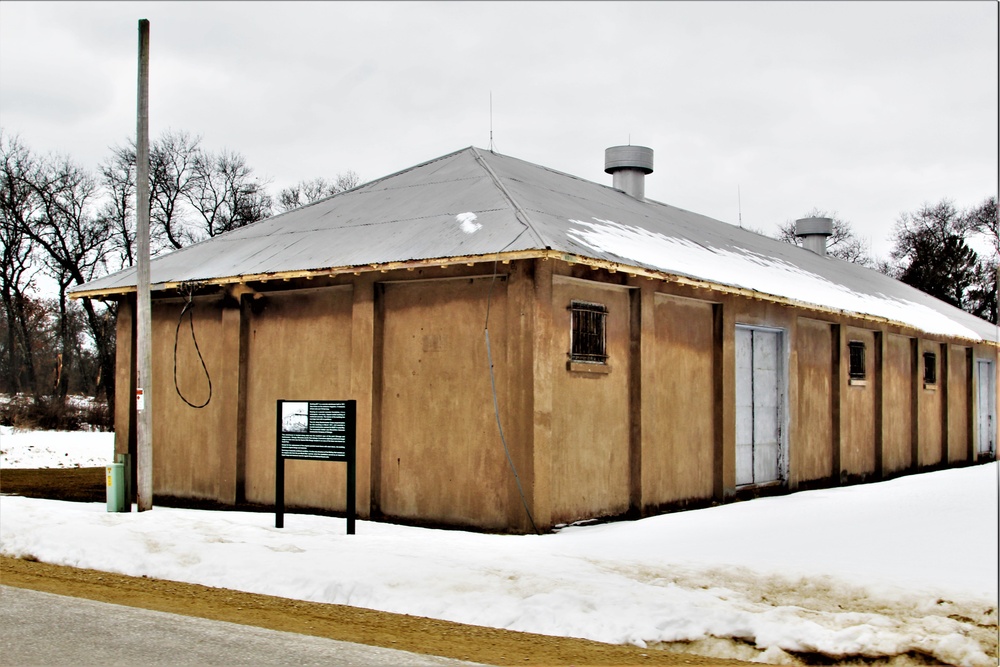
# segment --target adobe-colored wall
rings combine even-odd
[[[508,483],[511,477],[496,423],[484,334],[487,300],[491,283],[490,279],[458,279],[383,286],[384,324],[382,354],[380,508],[384,515],[498,529],[506,528],[508,518]],[[501,408],[508,406],[504,389],[506,380],[506,283],[498,280],[491,289],[489,329],[493,363],[497,370],[498,397]],[[518,417],[504,412],[505,420]]]
[[[914,433],[919,435],[919,466],[940,466],[943,449],[948,463],[966,461],[975,414],[969,402],[967,346],[923,340],[915,360],[904,328],[884,328],[884,376],[877,386],[874,324],[790,307],[669,282],[653,281],[545,260],[513,261],[493,288],[490,331],[501,418],[528,500],[539,526],[699,500],[731,498],[735,492],[734,329],[737,324],[781,328],[786,340],[788,485],[875,473],[880,424],[882,473],[913,470]],[[496,428],[482,331],[490,281],[481,268],[464,266],[333,277],[323,287],[245,297],[241,309],[232,299],[198,298],[195,328],[212,377],[214,394],[211,406],[199,411],[182,404],[173,387],[173,337],[182,301],[154,301],[155,493],[234,500],[240,487],[250,502],[273,502],[275,401],[279,398],[359,398],[359,510],[364,517],[368,499],[381,515],[493,529],[529,530]],[[586,373],[567,369],[570,331],[569,301],[576,299],[608,305],[609,374]],[[286,502],[291,506],[343,509],[345,465],[336,463],[287,461]],[[131,378],[131,309],[123,302],[120,317],[116,451],[134,442]],[[179,384],[197,400],[205,380],[184,320],[179,347]],[[867,343],[868,386],[849,386],[847,341]],[[938,354],[938,383],[925,390],[922,380],[924,350]],[[834,345],[840,346],[840,373],[835,380]],[[290,286],[274,280],[258,289]],[[975,350],[996,360],[994,348]]]
[[[797,324],[795,347],[797,358],[797,416],[793,433],[791,477],[797,483],[830,478],[833,474],[833,409],[832,402],[833,380],[833,331],[829,323],[799,317]]]
[[[247,501],[268,504],[274,503],[276,443],[276,400],[337,400],[350,398],[352,290],[347,286],[269,294],[255,303],[245,315],[248,319],[246,371],[246,415],[245,492]],[[345,508],[346,464],[338,462],[285,460],[285,505],[340,510]]]
[[[183,318],[179,332],[177,326],[183,303],[179,301],[154,303],[152,310],[152,344],[153,392],[149,397],[153,410],[153,494],[212,499],[230,497],[233,481],[233,472],[226,463],[235,448],[237,380],[234,363],[238,348],[239,324],[238,309],[224,307],[219,299],[198,298],[191,312],[197,344],[206,363],[212,386],[211,399],[205,408],[197,409],[185,404],[175,387],[174,344],[177,339],[176,384],[188,400],[197,405],[209,398],[208,382],[193,341],[187,315]]]
[[[968,348],[949,344],[947,348],[949,356],[947,384],[948,408],[948,462],[970,461],[972,435],[970,431],[969,409],[970,405],[969,400],[970,367],[967,358]]]
[[[919,436],[918,467],[937,466],[942,462],[943,447],[942,410],[943,383],[945,379],[942,371],[941,344],[927,340],[920,340],[917,362],[918,402],[918,430]],[[924,383],[924,354],[929,352],[936,355],[937,381],[934,385]]]
[[[643,435],[646,443],[642,453],[642,485],[644,506],[651,507],[673,502],[711,498],[713,494],[714,406],[714,317],[712,304],[660,294],[655,294],[655,313],[654,386],[642,388],[653,393],[652,402],[654,413],[651,432]]]
[[[886,475],[909,469],[913,465],[912,456],[913,438],[912,421],[913,379],[912,366],[912,338],[890,334],[887,338],[884,366],[884,393],[885,417],[883,421],[883,470]]]
[[[123,298],[118,301],[116,325],[116,359],[115,376],[116,388],[114,412],[114,422],[115,454],[129,454],[135,448],[136,426],[134,419],[136,372],[134,348],[134,300],[130,298]],[[133,461],[132,470],[135,475],[135,465]]]
[[[875,348],[876,338],[873,331],[847,326],[845,346],[841,356],[844,366],[841,382],[844,383],[841,390],[843,416],[841,438],[841,473],[845,473],[849,476],[863,476],[875,473],[876,460],[875,451],[876,436],[875,429],[875,401],[878,380],[875,367],[876,352]],[[849,367],[849,351],[846,346],[850,341],[864,342],[865,348],[865,363],[866,377],[863,384],[847,380]]]
[[[581,518],[622,513],[629,508],[629,445],[630,423],[629,402],[630,346],[629,338],[630,304],[628,291],[620,287],[604,287],[599,284],[554,276],[552,292],[552,421],[549,461],[551,516],[552,523],[572,522]],[[570,349],[571,314],[568,308],[573,299],[603,304],[609,309],[606,321],[608,365],[611,373],[599,374],[571,371],[566,368]]]

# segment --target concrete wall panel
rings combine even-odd
[[[855,341],[863,343],[865,347],[865,379],[861,382],[848,380],[841,393],[844,418],[842,424],[841,471],[849,476],[867,476],[875,473],[875,446],[876,438],[875,429],[876,389],[878,380],[876,376],[875,363],[876,353],[875,349],[876,339],[873,331],[851,327],[847,327],[847,342]],[[849,367],[849,352],[846,348],[843,352],[844,364]]]
[[[384,306],[380,511],[390,516],[500,529],[507,526],[510,474],[496,424],[483,326],[491,282],[487,279],[459,279],[384,286]],[[507,405],[503,392],[506,385],[506,281],[493,284],[489,330],[501,408]]]
[[[349,287],[270,294],[253,305],[250,314],[247,361],[246,452],[245,488],[247,501],[271,504],[274,500],[275,478],[275,413],[277,400],[338,400],[351,398],[351,329],[352,293]],[[335,462],[288,460],[285,464],[285,505],[336,510],[345,510],[346,464]]]
[[[885,404],[883,457],[884,473],[890,474],[909,469],[913,465],[912,456],[912,419],[913,379],[912,338],[896,335],[888,335],[884,368],[884,386]]]
[[[941,344],[933,341],[921,340],[918,346],[919,353],[917,359],[917,406],[917,429],[919,433],[919,450],[917,456],[917,464],[920,468],[940,465],[946,444],[942,420],[944,399],[942,399],[944,378],[942,373]],[[937,378],[934,383],[924,382],[924,356],[928,353],[934,355]]]
[[[969,392],[970,370],[968,359],[968,348],[949,344],[947,349],[949,354],[948,369],[948,389],[947,393],[948,407],[948,432],[947,436],[948,454],[948,462],[970,461],[970,422],[969,418],[971,397]]]
[[[573,521],[581,518],[622,513],[629,508],[629,451],[630,303],[626,289],[605,287],[588,281],[564,281],[557,278],[553,286],[552,309],[553,332],[552,341],[552,428],[550,450],[550,490],[552,523]],[[609,373],[574,372],[567,368],[571,329],[570,302],[576,300],[604,304],[608,310],[606,322]]]
[[[210,397],[208,382],[192,337],[187,314],[178,329],[178,321],[184,304],[178,301],[154,303],[152,310],[153,390],[148,398],[154,412],[153,427],[153,479],[154,495],[220,499],[223,473],[220,461],[226,451],[235,449],[236,401],[237,393],[236,376],[228,370],[238,362],[238,318],[234,318],[236,328],[224,326],[224,310],[220,300],[197,299],[191,312],[197,343],[211,379],[211,401],[199,410],[186,404],[179,392],[197,406]],[[176,385],[174,351],[177,342]]]
[[[656,379],[655,386],[643,388],[654,393],[652,405],[655,419],[650,421],[654,430],[647,435],[642,460],[644,506],[654,506],[673,502],[713,498],[714,430],[714,317],[712,304],[658,295],[655,301],[655,358],[653,375]]]
[[[830,478],[833,474],[833,417],[832,394],[834,380],[832,359],[834,340],[832,328],[829,323],[800,318],[797,325],[796,349],[797,361],[797,391],[798,403],[791,457],[792,463],[791,478],[797,483]]]
[[[941,345],[936,342],[921,340],[919,348],[920,354],[917,360],[918,404],[918,426],[919,438],[918,467],[939,466],[943,458],[945,434],[943,430],[943,388],[944,378],[942,372]],[[924,382],[924,354],[934,354],[937,377],[934,383]]]

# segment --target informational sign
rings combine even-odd
[[[342,461],[347,463],[347,534],[355,534],[356,492],[355,438],[356,430],[356,400],[322,401],[295,400],[278,400],[276,408],[276,491],[275,498],[276,528],[283,528],[284,502],[284,459],[324,461]]]
[[[278,401],[281,418],[279,443],[281,454],[285,459],[348,460],[348,437],[353,448],[354,424],[354,401]]]

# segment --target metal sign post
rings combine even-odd
[[[329,461],[343,461],[347,463],[346,505],[347,515],[347,535],[355,535],[356,503],[356,404],[356,400],[330,401],[309,401],[277,400],[276,412],[275,526],[282,529],[284,514],[284,460],[290,459]]]

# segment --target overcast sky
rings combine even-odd
[[[800,217],[814,207],[840,214],[884,256],[898,214],[947,197],[964,209],[998,191],[998,4],[994,2],[295,2],[72,2],[0,1],[0,125],[36,151],[68,154],[90,169],[136,132],[137,20],[151,20],[150,133],[153,139],[169,128],[200,135],[205,148],[239,150],[258,173],[272,180],[272,193],[299,180],[354,170],[365,182],[471,145],[489,148],[491,126],[496,151],[608,185],[612,178],[603,172],[605,147],[630,143],[653,148],[656,171],[646,179],[647,197],[719,219],[774,233],[777,224]]]

